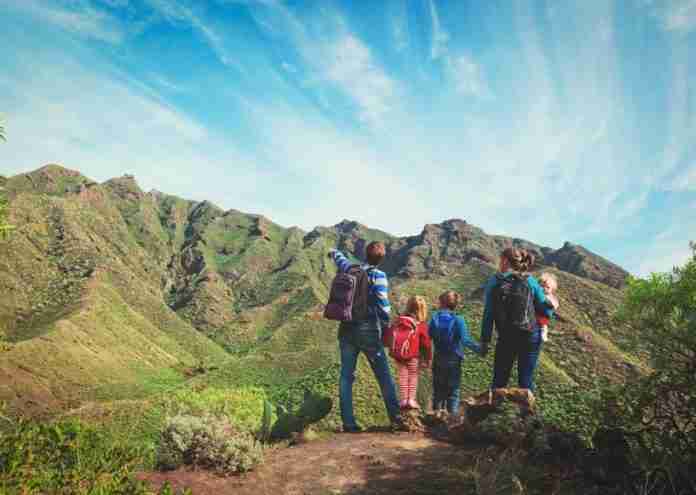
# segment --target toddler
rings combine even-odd
[[[558,287],[558,282],[556,276],[548,272],[544,272],[539,277],[539,283],[543,290],[546,298],[555,311],[559,307],[559,302],[555,293]],[[537,313],[536,318],[537,318],[537,322],[541,329],[541,336],[542,342],[548,341],[548,326],[550,322],[550,318],[546,315],[542,313]]]

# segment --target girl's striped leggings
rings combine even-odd
[[[396,366],[398,370],[401,405],[410,401],[415,401],[419,374],[419,358],[416,357],[404,362],[396,361]]]

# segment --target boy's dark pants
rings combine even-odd
[[[461,378],[461,370],[462,358],[454,353],[448,354],[436,353],[433,364],[433,410],[447,409],[450,414],[457,414],[459,410]]]
[[[542,345],[540,328],[536,327],[533,332],[522,332],[518,330],[506,330],[499,333],[495,350],[494,365],[494,372],[492,388],[505,388],[508,384],[515,359],[517,359],[518,371],[518,387],[535,391],[534,378]]]

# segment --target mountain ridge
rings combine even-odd
[[[182,371],[201,361],[221,369],[209,378],[224,377],[224,383],[258,385],[277,391],[313,378],[324,369],[327,377],[335,375],[335,325],[320,316],[335,269],[325,253],[336,246],[355,259],[363,258],[366,244],[377,239],[385,243],[388,254],[383,267],[390,277],[393,304],[398,312],[408,294],[422,294],[434,303],[440,291],[453,288],[464,296],[463,310],[475,327],[482,312],[479,288],[495,270],[498,254],[508,244],[528,248],[538,256],[539,268],[555,271],[561,280],[561,298],[567,321],[558,325],[564,335],[553,345],[542,369],[559,384],[586,384],[582,358],[569,370],[560,370],[564,346],[582,353],[594,345],[598,357],[595,364],[617,379],[633,371],[630,366],[614,367],[611,361],[633,363],[638,338],[610,324],[609,317],[620,298],[627,271],[585,249],[568,243],[556,250],[518,238],[488,234],[462,219],[450,218],[439,224],[426,224],[418,235],[398,237],[347,218],[330,227],[318,226],[308,232],[296,227],[284,228],[265,216],[223,209],[208,201],[191,201],[157,191],[144,192],[131,174],[98,183],[75,171],[53,165],[5,179],[4,188],[11,200],[10,221],[18,227],[9,240],[0,244],[0,288],[13,296],[0,302],[0,332],[5,335],[7,350],[0,352],[0,399],[19,409],[39,408],[43,402],[53,409],[106,396],[116,400],[141,396],[162,379],[184,383]],[[471,365],[477,380],[483,380],[482,364]],[[377,419],[381,413],[374,404],[369,406]],[[368,381],[365,390],[375,393]]]
[[[298,230],[306,235],[316,231],[323,232],[334,230],[349,245],[349,237],[358,238],[361,232],[368,232],[369,237],[379,238],[401,247],[416,239],[430,243],[438,228],[450,235],[468,235],[475,240],[479,236],[486,236],[494,240],[497,248],[502,244],[513,245],[528,248],[535,254],[540,265],[554,266],[562,270],[601,282],[614,287],[622,287],[629,273],[618,265],[580,245],[567,241],[558,249],[540,245],[521,238],[497,234],[490,234],[460,218],[446,219],[439,223],[425,225],[419,234],[399,236],[377,229],[373,229],[355,220],[345,218],[336,224],[329,226],[316,226],[308,232],[295,226],[281,228]],[[78,171],[69,169],[57,164],[48,164],[34,171],[9,177],[5,180],[11,183],[18,178],[23,177],[27,178],[35,188],[40,187],[36,192],[53,193],[74,193],[98,185],[109,188],[123,199],[135,199],[168,197],[183,201],[193,206],[194,210],[206,207],[214,211],[215,216],[233,214],[246,216],[259,219],[259,223],[273,222],[264,215],[244,212],[234,209],[225,210],[207,200],[197,201],[180,198],[155,190],[144,192],[138,184],[135,177],[129,174],[109,179],[99,184],[83,175]],[[469,255],[487,262],[492,262],[488,253],[472,250]],[[609,269],[612,274],[603,277],[593,272],[599,269]],[[588,257],[593,270],[586,268]],[[61,178],[73,187],[61,184]],[[398,248],[391,246],[391,252],[397,252]],[[9,192],[17,192],[10,185]],[[359,251],[362,246],[352,247]]]

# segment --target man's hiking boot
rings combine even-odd
[[[343,432],[346,433],[360,433],[364,431],[362,427],[358,425],[353,425],[355,426],[344,426],[343,428]]]

